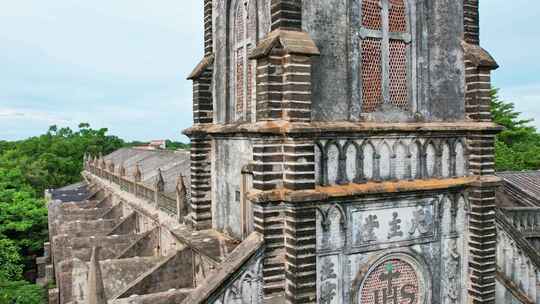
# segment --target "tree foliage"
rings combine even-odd
[[[98,154],[107,154],[125,145],[118,137],[107,135],[107,129],[93,129],[87,124],[79,124],[79,130],[75,131],[69,128],[60,128],[53,126],[43,135],[16,142],[0,141],[0,303],[31,304],[42,302],[43,292],[41,288],[24,280],[24,273],[32,270],[35,257],[41,253],[43,244],[47,238],[47,213],[46,204],[42,196],[45,189],[59,187],[79,181],[85,153]]]
[[[0,303],[13,304],[39,304],[46,303],[45,296],[45,291],[39,286],[35,284],[32,284],[26,281],[0,281]]]
[[[531,124],[532,120],[526,120],[521,118],[521,113],[517,112],[514,104],[500,99],[497,89],[491,89],[491,101],[492,105],[491,110],[494,121],[505,128],[497,137],[495,154],[497,171],[512,171],[535,170],[540,169],[540,135],[537,131]]]
[[[22,172],[27,183],[39,193],[48,188],[57,188],[78,181],[80,177],[83,156],[86,152],[96,155],[101,153],[107,154],[123,146],[124,141],[115,136],[107,135],[108,130],[104,128],[95,130],[85,123],[80,123],[78,132],[68,128],[60,128],[52,125],[47,132],[42,135],[6,145],[0,158],[0,168],[15,170]]]

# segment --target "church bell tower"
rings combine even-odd
[[[190,225],[200,230],[213,228],[240,241],[257,232],[263,239],[261,272],[262,292],[260,299],[249,303],[349,303],[368,304],[495,303],[495,190],[499,183],[494,174],[494,140],[499,128],[491,122],[489,107],[490,71],[498,67],[495,62],[479,45],[478,0],[204,0],[205,55],[189,77],[193,82],[193,127],[184,132],[192,140]],[[221,303],[244,303],[226,299]]]

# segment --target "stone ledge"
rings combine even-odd
[[[293,123],[285,121],[268,121],[266,122],[230,124],[212,124],[200,125],[184,130],[184,135],[212,134],[210,135],[255,134],[284,135],[299,135],[318,136],[328,133],[340,133],[344,134],[357,133],[367,133],[370,135],[377,133],[385,134],[390,133],[408,133],[415,132],[419,133],[444,132],[455,134],[462,133],[479,132],[496,134],[504,129],[493,122],[475,122],[471,121],[453,122],[438,122],[424,123],[420,122],[406,123],[387,123],[365,122],[350,122],[348,121],[332,122]]]
[[[491,70],[496,70],[499,66],[493,57],[484,49],[478,45],[465,42],[462,42],[462,46],[465,54],[465,59],[471,62],[474,66],[479,67],[488,68]]]
[[[201,76],[207,68],[213,64],[214,60],[214,56],[212,53],[211,55],[205,56],[197,65],[188,77],[187,79],[190,80],[195,80]]]
[[[338,186],[322,187],[318,187],[314,190],[298,191],[293,191],[285,189],[280,189],[268,191],[251,191],[248,196],[249,200],[254,203],[271,202],[287,202],[292,203],[315,202],[325,201],[331,199],[346,198],[350,197],[394,193],[402,193],[422,191],[433,191],[467,187],[480,180],[477,176],[447,179],[434,179],[409,181],[387,182],[378,183],[374,182],[370,182],[365,184],[353,184]]]
[[[320,55],[320,52],[314,41],[311,38],[308,33],[300,31],[293,31],[276,29],[268,34],[264,39],[260,41],[256,48],[252,52],[249,57],[251,59],[256,59],[268,56],[273,48],[280,44],[286,53],[293,54],[298,54],[310,56],[316,56]]]

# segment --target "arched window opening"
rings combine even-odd
[[[383,104],[392,105],[404,111],[411,110],[410,101],[411,97],[409,92],[410,64],[410,46],[412,37],[408,17],[408,11],[404,0],[363,0],[361,7],[362,12],[360,33],[361,39],[361,45],[360,49],[361,57],[362,101],[363,105],[362,111],[366,113],[376,112]]]

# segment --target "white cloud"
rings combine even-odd
[[[506,101],[512,102],[516,105],[516,110],[522,113],[523,117],[535,120],[534,124],[540,129],[540,83],[535,84],[503,87],[500,92],[502,99]]]
[[[71,122],[71,120],[62,117],[55,114],[50,113],[41,111],[30,110],[26,109],[6,108],[0,108],[0,118],[9,120],[26,121],[30,120],[31,121],[44,122],[52,124],[67,124]]]

